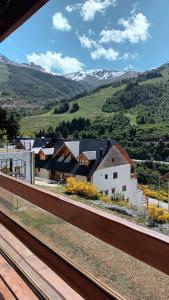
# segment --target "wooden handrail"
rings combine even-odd
[[[17,195],[35,205],[51,213],[77,227],[87,232],[109,244],[114,246],[119,249],[143,262],[160,270],[169,275],[169,237],[163,235],[132,223],[106,212],[72,200],[63,196],[59,195],[36,188],[31,185],[15,179],[6,175],[0,174],[0,187],[1,187]]]

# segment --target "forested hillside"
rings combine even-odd
[[[21,124],[23,134],[29,135],[35,133],[39,136],[43,135],[56,137],[93,138],[114,138],[123,145],[131,156],[138,159],[144,159],[169,160],[169,83],[168,66],[161,68],[161,73],[157,72],[149,72],[135,79],[131,79],[128,81],[123,81],[114,86],[110,86],[105,88],[101,88],[93,94],[78,99],[74,101],[69,101],[66,105],[62,106],[58,105],[47,113],[42,115],[23,118]],[[78,104],[78,110],[72,113],[72,106]],[[30,124],[34,125],[30,133]]]
[[[57,76],[32,68],[20,65],[11,64],[9,63],[7,64],[1,61],[0,64],[0,105],[6,107],[10,109],[14,109],[20,113],[31,114],[40,112],[44,112],[44,110],[50,109],[50,106],[55,104],[59,101],[65,99],[69,99],[78,95],[86,90],[86,87],[77,82],[65,78],[61,76]]]

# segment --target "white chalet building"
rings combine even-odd
[[[52,141],[44,138],[35,140],[33,148],[36,154],[35,165],[35,175],[46,179],[62,181],[71,176],[76,178],[76,180],[89,182],[96,186],[97,190],[102,193],[111,197],[115,193],[119,193],[124,195],[126,199],[128,199],[131,204],[138,206],[142,200],[142,196],[141,192],[137,190],[137,181],[136,174],[132,172],[134,164],[127,154],[123,149],[116,141],[110,140],[87,139],[73,140],[63,140],[63,139]]]

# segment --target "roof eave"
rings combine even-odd
[[[24,1],[16,0],[12,0],[8,8],[5,12],[5,13],[1,15],[0,22],[0,42],[1,42],[6,38],[20,26],[26,21],[38,10],[50,0],[34,0]]]

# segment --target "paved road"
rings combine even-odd
[[[157,161],[153,160],[153,163],[156,163],[165,165],[169,166],[169,162],[163,161]],[[134,162],[142,163],[146,162],[150,162],[150,160],[139,160],[133,159]]]

